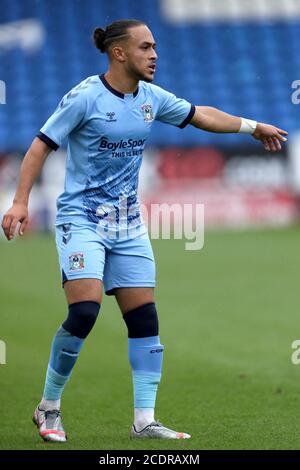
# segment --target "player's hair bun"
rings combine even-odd
[[[95,45],[103,54],[105,51],[104,42],[106,38],[106,34],[104,30],[101,28],[99,27],[94,30],[94,32],[93,36]]]

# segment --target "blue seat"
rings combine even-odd
[[[91,36],[95,27],[104,25],[116,17],[138,17],[149,23],[155,37],[159,56],[158,69],[155,82],[179,96],[187,99],[196,104],[216,106],[229,112],[251,118],[268,119],[279,125],[297,129],[299,109],[290,102],[291,82],[299,77],[300,59],[298,48],[300,33],[300,22],[257,23],[237,22],[229,23],[209,22],[198,24],[178,24],[168,22],[161,16],[159,0],[113,0],[99,4],[99,0],[72,1],[68,0],[55,0],[39,2],[35,0],[1,0],[1,22],[14,21],[34,16],[44,25],[47,40],[40,50],[30,53],[17,46],[10,51],[0,50],[0,78],[8,84],[9,99],[4,112],[0,112],[0,132],[1,150],[14,146],[23,150],[25,142],[30,142],[47,117],[53,112],[61,98],[68,90],[87,76],[105,71],[107,59],[93,47]],[[205,133],[200,134],[191,127],[182,132],[171,126],[157,125],[151,137],[151,144],[156,146],[167,145],[219,144],[230,145],[241,142],[241,136],[235,135],[228,136]],[[255,145],[254,141],[248,139],[248,145]],[[18,133],[12,132],[18,125]],[[260,44],[255,49],[252,44]]]

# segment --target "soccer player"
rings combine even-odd
[[[132,370],[134,397],[134,421],[130,435],[135,438],[190,439],[189,434],[168,429],[155,419],[154,412],[157,389],[161,378],[163,347],[160,342],[157,312],[154,299],[155,265],[149,238],[141,217],[137,195],[138,175],[144,149],[154,119],[183,128],[189,124],[206,131],[224,133],[248,133],[262,142],[266,150],[280,150],[282,141],[286,141],[287,132],[273,126],[230,115],[211,107],[195,106],[151,83],[154,77],[157,59],[156,46],[152,33],[143,22],[135,20],[121,20],[108,25],[105,30],[97,28],[94,33],[95,46],[110,59],[107,73],[89,77],[64,96],[54,113],[43,126],[26,154],[21,167],[19,182],[12,206],[3,217],[2,226],[8,240],[13,239],[19,222],[19,235],[23,234],[28,222],[28,202],[30,191],[49,153],[57,148],[68,138],[65,187],[57,202],[56,239],[64,289],[68,305],[68,315],[53,338],[42,398],[34,413],[33,419],[39,429],[40,436],[47,441],[65,442],[67,438],[62,424],[60,408],[61,396],[82,347],[98,316],[102,298],[102,285],[107,295],[115,295],[127,327],[129,359]]]

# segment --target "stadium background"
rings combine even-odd
[[[230,113],[274,124],[289,131],[289,142],[279,154],[268,154],[250,136],[206,134],[190,127],[182,131],[159,123],[155,123],[146,153],[140,180],[141,199],[149,208],[152,203],[205,203],[205,249],[192,253],[184,250],[184,240],[157,240],[153,242],[158,266],[157,302],[161,319],[161,337],[166,346],[164,376],[158,400],[158,417],[168,425],[181,428],[194,436],[189,443],[178,443],[178,448],[190,449],[237,448],[299,448],[299,370],[291,361],[291,344],[300,334],[298,317],[299,305],[298,292],[299,264],[298,232],[300,179],[299,122],[300,81],[299,72],[300,0],[184,0],[110,0],[0,0],[0,216],[10,206],[22,157],[41,126],[67,91],[87,76],[106,71],[106,58],[93,47],[91,36],[93,29],[118,19],[131,17],[141,19],[149,25],[156,39],[159,58],[155,83],[196,104],[214,106]],[[30,416],[40,396],[51,338],[66,313],[61,288],[52,231],[55,213],[55,199],[63,186],[65,150],[61,149],[50,156],[30,198],[31,220],[28,235],[9,244],[0,236],[0,339],[6,343],[6,364],[0,365],[0,389],[1,407],[0,448],[44,448],[30,422]],[[133,443],[128,440],[127,431],[131,421],[131,382],[126,350],[126,333],[113,299],[105,299],[101,317],[83,351],[64,398],[65,423],[71,438],[66,448],[124,449],[139,448],[175,448],[173,443]]]

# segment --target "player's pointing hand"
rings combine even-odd
[[[265,150],[275,152],[281,150],[281,142],[287,141],[287,138],[288,132],[274,126],[262,123],[257,123],[257,124],[254,134],[253,132],[253,137],[258,140],[259,140],[263,143]]]

